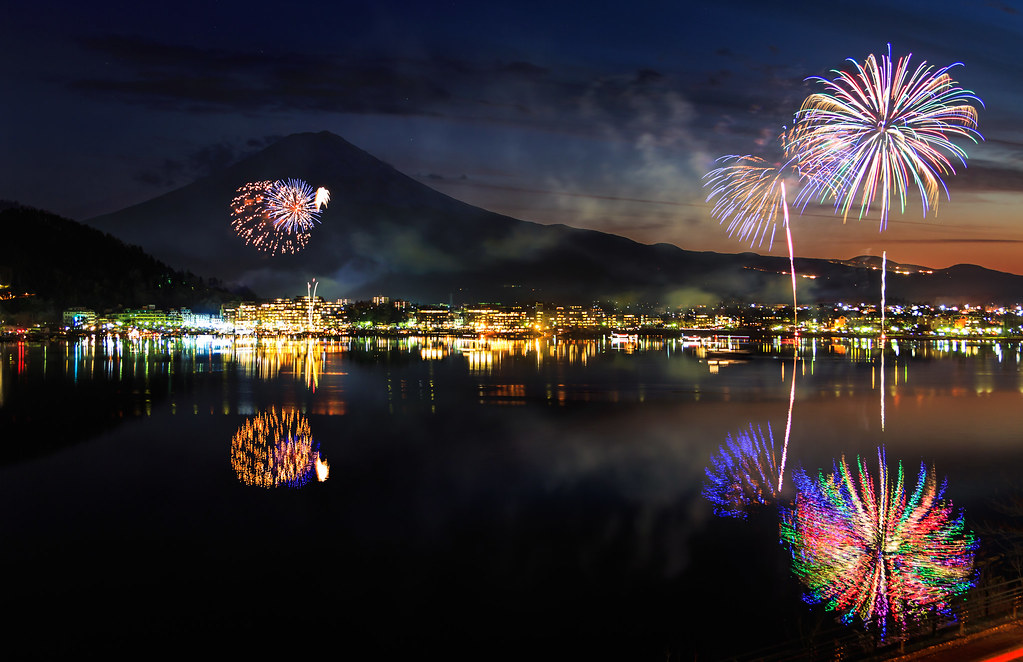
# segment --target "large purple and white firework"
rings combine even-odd
[[[961,88],[948,72],[960,63],[936,69],[924,62],[912,70],[909,55],[893,62],[890,45],[888,54],[869,55],[863,64],[849,58],[850,70],[835,71],[833,80],[817,77],[809,79],[824,86],[824,91],[808,96],[795,118],[799,129],[793,137],[792,150],[801,174],[826,184],[820,190],[828,193],[844,220],[857,204],[861,219],[879,196],[880,228],[885,229],[894,197],[904,214],[909,190],[914,186],[919,190],[924,217],[930,208],[936,208],[942,190],[949,196],[943,177],[955,173],[956,164],[966,167],[967,152],[952,140],[961,139],[975,143],[983,139],[978,131],[977,105],[984,105],[972,91]]]
[[[940,190],[949,195],[943,177],[955,173],[956,164],[966,167],[967,152],[955,139],[976,143],[983,138],[977,129],[979,97],[958,85],[948,72],[960,63],[936,69],[925,62],[911,70],[909,56],[892,61],[890,45],[888,54],[869,55],[862,64],[850,58],[850,71],[835,71],[835,78],[810,77],[826,89],[808,96],[795,116],[794,125],[779,136],[784,158],[775,165],[753,156],[721,157],[726,164],[710,171],[704,178],[711,190],[707,200],[716,202],[710,214],[721,222],[729,221],[728,232],[759,246],[767,236],[773,239],[778,212],[786,202],[780,191],[786,179],[791,190],[799,189],[791,204],[801,212],[811,200],[832,203],[845,220],[858,201],[860,218],[879,197],[880,227],[884,230],[895,197],[904,213],[910,189],[915,186],[920,192],[924,216],[938,204]]]

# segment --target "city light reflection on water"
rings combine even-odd
[[[638,372],[649,368],[648,378],[636,377],[631,394],[616,390],[611,379],[599,399],[642,399],[668,382],[684,381],[697,393],[713,387],[713,377],[727,371],[757,371],[755,364],[793,352],[800,358],[800,371],[814,376],[822,360],[832,367],[844,365],[851,379],[854,366],[870,366],[870,388],[894,397],[911,381],[913,371],[932,362],[958,358],[980,360],[984,367],[970,371],[971,384],[951,382],[944,387],[951,390],[967,388],[980,395],[1004,389],[1010,379],[1014,388],[1023,394],[1023,374],[1017,369],[1023,349],[1020,342],[967,340],[888,341],[884,348],[876,338],[773,338],[762,341],[724,337],[692,338],[633,337],[627,340],[542,338],[522,339],[442,337],[359,337],[336,339],[261,339],[212,336],[131,339],[114,336],[91,336],[68,342],[21,342],[0,344],[0,407],[12,388],[12,379],[32,373],[77,383],[100,380],[138,383],[143,396],[139,403],[150,410],[153,392],[172,393],[174,379],[224,372],[246,382],[293,380],[311,394],[326,390],[316,401],[317,413],[344,414],[346,405],[345,379],[352,366],[386,362],[443,366],[448,376],[454,371],[477,379],[476,388],[481,403],[503,404],[535,395],[525,382],[544,377],[543,399],[559,403],[596,397],[594,389],[581,388],[565,379],[563,369],[583,370],[593,362],[600,371]],[[435,374],[424,389],[398,385],[387,396],[406,401],[424,396],[435,406],[437,387]],[[235,403],[224,401],[223,413],[254,414],[255,405],[243,396]],[[836,398],[851,391],[852,383],[839,378],[826,385]],[[54,351],[62,358],[59,373],[47,362]],[[933,393],[943,390],[939,383],[926,386]],[[511,376],[519,381],[506,383]]]
[[[1012,432],[997,413],[1019,405],[1023,389],[1019,342],[942,340],[881,342],[870,338],[776,338],[761,340],[727,338],[529,339],[437,337],[358,337],[335,339],[235,339],[213,336],[132,339],[100,336],[69,342],[0,344],[0,414],[11,420],[47,420],[49,398],[71,417],[109,421],[167,412],[173,415],[255,416],[275,406],[306,416],[344,416],[354,412],[382,411],[385,416],[424,414],[443,417],[471,406],[487,408],[574,408],[596,405],[618,408],[649,404],[679,405],[720,403],[731,407],[720,415],[730,419],[759,402],[799,401],[795,421],[777,422],[775,429],[797,437],[811,424],[819,436],[833,437],[832,426],[854,426],[868,433],[863,443],[876,443],[870,437],[891,432],[906,435],[915,430],[920,438],[970,435],[978,420],[984,420],[1000,440]],[[79,396],[104,392],[102,406]]]

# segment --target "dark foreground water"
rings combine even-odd
[[[135,342],[100,339],[70,342],[0,344],[0,558],[4,571],[3,645],[13,658],[110,656],[143,659],[176,655],[268,658],[328,651],[333,658],[412,659],[422,655],[485,659],[713,659],[793,638],[834,618],[804,603],[786,549],[779,544],[777,509],[751,509],[748,520],[717,517],[701,493],[708,465],[731,433],[769,425],[780,452],[788,418],[793,372],[797,376],[785,470],[828,468],[841,455],[874,458],[879,444],[914,477],[922,460],[948,480],[947,496],[971,518],[987,512],[992,498],[1014,488],[1023,467],[1023,377],[1019,344],[894,343],[882,354],[876,341],[804,340],[797,348],[779,341],[706,351],[677,341],[607,342],[513,342],[422,339],[254,344],[213,339]]]

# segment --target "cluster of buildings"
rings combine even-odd
[[[128,308],[115,312],[109,312],[98,315],[93,309],[75,308],[64,310],[62,316],[63,327],[70,330],[108,331],[133,330],[159,331],[168,333],[209,332],[220,333],[231,332],[224,324],[221,315],[193,313],[189,308],[182,308],[165,311],[149,305],[141,308]]]
[[[321,297],[300,296],[290,299],[280,298],[263,302],[240,302],[223,305],[219,314],[201,315],[184,308],[165,311],[151,306],[98,315],[95,311],[79,308],[64,310],[62,324],[68,330],[99,331],[135,330],[148,332],[181,333],[196,332],[241,335],[301,335],[310,334],[335,335],[363,331],[403,330],[427,333],[463,333],[509,335],[535,335],[585,329],[637,329],[658,324],[659,318],[652,313],[614,312],[598,306],[568,306],[475,304],[457,308],[440,305],[424,306],[380,296],[370,301],[326,300]]]
[[[218,314],[196,314],[186,308],[164,311],[151,306],[100,315],[85,309],[64,310],[63,326],[70,331],[107,332],[211,333],[229,335],[338,335],[363,332],[391,332],[502,335],[544,335],[570,332],[585,333],[697,330],[735,330],[789,333],[796,329],[809,335],[831,333],[864,336],[886,334],[954,336],[1023,336],[1023,308],[1011,307],[896,305],[886,306],[883,318],[878,304],[838,304],[799,306],[794,327],[792,306],[749,304],[713,307],[668,308],[651,306],[628,306],[622,309],[606,304],[560,306],[541,303],[526,305],[475,304],[456,308],[443,305],[418,305],[381,296],[370,301],[328,300],[313,295],[259,302],[238,302],[223,306]]]

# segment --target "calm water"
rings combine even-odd
[[[800,599],[772,510],[756,511],[745,521],[714,516],[701,491],[709,459],[726,440],[751,424],[772,430],[780,449],[796,381],[785,469],[829,467],[842,454],[874,456],[880,443],[914,475],[922,460],[948,479],[948,496],[972,518],[1001,490],[1013,488],[1023,466],[1023,380],[1019,343],[890,343],[883,354],[876,341],[826,340],[723,345],[715,353],[677,341],[593,342],[356,339],[342,342],[232,342],[213,338],[136,342],[99,339],[74,343],[0,343],[0,490],[6,599],[19,610],[2,623],[19,656],[113,652],[145,658],[171,653],[294,654],[326,648],[340,655],[388,659],[430,653],[487,658],[708,659],[794,637],[822,617]],[[292,443],[272,445],[284,428]]]

